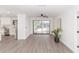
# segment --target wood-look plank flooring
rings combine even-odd
[[[64,45],[65,44],[59,43],[55,43],[52,36],[50,35],[30,35],[27,39],[23,40],[17,40],[12,37],[3,37],[1,42],[0,40],[0,52],[3,53],[71,53],[73,52]]]

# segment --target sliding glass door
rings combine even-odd
[[[49,21],[42,21],[42,33],[49,33],[49,28],[50,24],[49,26]]]
[[[50,32],[50,31],[49,28],[50,30],[50,25],[49,21],[45,20],[46,21],[38,20],[34,20],[33,23],[33,33],[36,34],[46,34]]]
[[[41,21],[34,21],[33,24],[34,24],[33,28],[34,26],[33,32],[36,33],[42,33],[42,29],[40,28],[42,28],[41,23],[42,25]]]

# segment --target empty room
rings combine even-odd
[[[0,53],[74,53],[79,52],[79,42],[78,38],[79,34],[78,36],[79,30],[78,32],[79,23],[78,25],[79,19],[79,6],[77,5],[0,5]]]

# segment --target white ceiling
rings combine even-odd
[[[24,13],[28,15],[26,16],[40,16],[41,12],[42,13],[47,16],[56,16],[68,10],[73,8],[75,6],[69,5],[0,5],[0,15],[11,15],[9,16],[17,15],[19,13]]]

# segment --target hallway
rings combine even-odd
[[[31,35],[25,40],[17,40],[9,38],[7,40],[7,38],[4,40],[0,41],[0,52],[7,53],[71,53],[71,52],[66,46],[61,43],[55,43],[52,36],[50,35]]]

